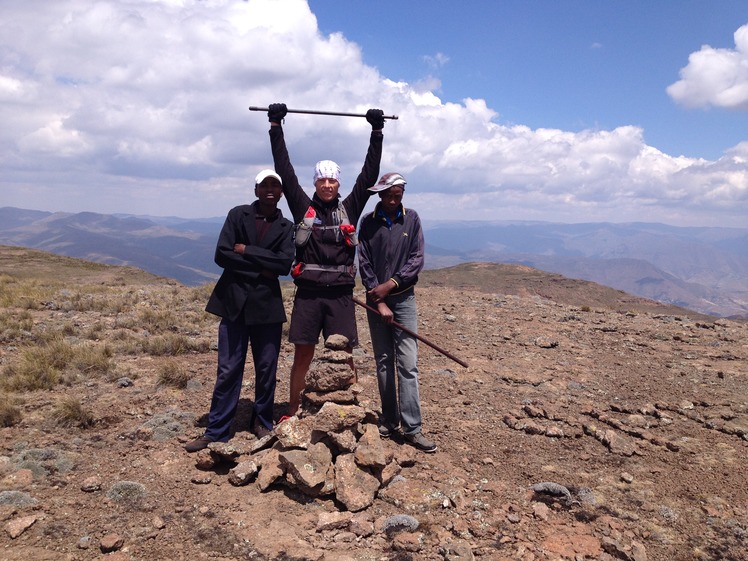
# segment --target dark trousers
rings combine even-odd
[[[241,318],[237,321],[221,320],[219,327],[217,377],[213,393],[207,429],[204,435],[214,441],[227,441],[230,436],[231,424],[235,416],[240,395],[247,352],[250,342],[255,373],[255,400],[252,418],[257,420],[268,429],[273,428],[273,409],[276,384],[276,374],[282,334],[282,323],[254,325],[245,325]]]

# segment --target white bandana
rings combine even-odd
[[[334,162],[330,160],[321,160],[315,166],[314,177],[313,181],[316,185],[317,180],[323,178],[329,178],[334,179],[340,182],[340,167]]]

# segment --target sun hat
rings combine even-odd
[[[274,170],[270,169],[264,169],[258,173],[255,179],[255,185],[259,185],[264,180],[269,177],[275,178],[282,184],[281,178]]]
[[[386,190],[393,186],[400,186],[404,189],[407,182],[401,174],[395,172],[391,172],[383,175],[375,185],[367,189],[371,192],[378,192]]]

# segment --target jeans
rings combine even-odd
[[[240,395],[248,346],[251,345],[255,375],[255,399],[252,420],[256,419],[269,430],[273,427],[273,412],[276,383],[276,374],[282,334],[282,323],[251,325],[245,325],[241,317],[237,322],[224,319],[219,323],[217,377],[213,393],[207,429],[204,435],[214,441],[228,441],[231,431],[231,425],[236,413]]]
[[[368,311],[367,316],[376,364],[378,384],[382,408],[382,421],[392,429],[402,424],[403,434],[415,434],[421,431],[421,414],[418,381],[417,353],[418,340],[413,336],[394,326],[384,323],[378,314]],[[415,295],[413,289],[404,293],[387,297],[385,301],[394,314],[394,321],[415,333],[417,332],[417,315]]]

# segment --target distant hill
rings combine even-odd
[[[40,249],[56,254],[87,259],[96,262],[114,265],[135,266],[157,275],[176,279],[185,284],[194,285],[216,280],[220,274],[220,270],[213,262],[216,240],[222,223],[205,225],[202,232],[193,227],[185,229],[180,227],[185,221],[166,226],[147,219],[128,216],[105,215],[87,212],[74,214],[62,213],[45,213],[5,207],[0,209],[0,243]]]
[[[717,316],[748,319],[748,228],[683,228],[647,223],[614,224],[610,223],[566,224],[526,222],[454,221],[425,223],[427,269],[437,269],[470,262],[515,263],[577,279],[587,280],[635,295]],[[84,258],[95,262],[138,267],[157,275],[173,278],[187,285],[216,281],[221,271],[213,262],[216,240],[224,218],[186,219],[175,217],[143,217],[86,213],[52,213],[4,207],[0,209],[0,244],[37,248],[61,255]]]
[[[119,285],[158,285],[178,284],[172,279],[157,276],[136,267],[107,265],[82,259],[58,255],[44,251],[22,247],[0,245],[0,274],[10,275],[21,280],[30,279],[47,282],[52,279],[71,286],[94,283]]]
[[[513,222],[475,222],[438,223],[430,225],[426,231],[427,249],[431,265],[446,266],[458,263],[475,261],[517,263],[575,278],[592,281],[636,295],[714,315],[728,317],[748,317],[748,229],[722,228],[681,228],[658,224],[641,223],[615,224],[608,223],[568,224]]]
[[[465,263],[440,269],[430,269],[423,272],[418,285],[423,289],[434,287],[446,287],[461,291],[517,296],[523,298],[539,298],[560,304],[596,310],[689,316],[696,319],[705,319],[710,317],[688,309],[665,304],[584,280],[572,279],[519,264],[485,263]],[[44,251],[24,247],[0,245],[0,274],[11,275],[19,279],[34,279],[40,282],[47,282],[51,279],[70,285],[147,285],[162,286],[176,282],[172,279],[161,277],[135,267],[103,264],[83,259],[58,255]],[[290,279],[283,282],[290,284]]]
[[[523,298],[535,297],[565,305],[622,312],[681,315],[704,319],[710,316],[680,306],[667,304],[632,294],[593,282],[571,278],[519,264],[479,262],[472,262],[439,269],[425,270],[418,281],[421,288],[434,287],[449,287],[470,292],[477,291],[491,294],[512,295]]]

